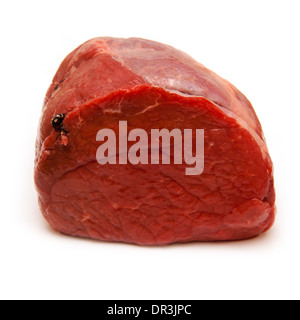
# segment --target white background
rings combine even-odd
[[[201,1],[197,0],[107,1],[0,1],[0,26],[1,118],[0,122],[1,144],[0,275],[0,299],[300,299],[300,294],[300,237],[300,200],[299,152],[300,80],[299,1],[266,1]],[[184,51],[235,85],[250,99],[261,121],[275,168],[278,213],[275,227],[265,235],[248,241],[220,243],[198,243],[149,248],[71,238],[52,231],[43,218],[39,210],[33,180],[34,145],[43,98],[57,68],[65,56],[83,42],[97,36],[142,37],[170,44]]]

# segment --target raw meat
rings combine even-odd
[[[266,231],[273,225],[275,214],[275,195],[273,181],[273,167],[266,145],[260,123],[249,101],[231,84],[203,66],[184,53],[164,44],[142,39],[97,38],[86,42],[66,57],[55,76],[46,96],[36,144],[35,181],[41,210],[45,218],[54,229],[65,234],[102,240],[132,243],[143,245],[162,245],[178,242],[232,240],[250,238]],[[100,144],[96,137],[99,130],[105,128],[111,129],[118,134],[119,121],[127,121],[129,130],[139,128],[150,134],[151,129],[204,129],[204,172],[200,175],[184,175],[186,164],[110,164],[100,165],[95,158]]]

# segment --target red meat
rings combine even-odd
[[[36,146],[35,181],[41,210],[45,218],[54,229],[65,234],[108,241],[117,241],[147,245],[161,245],[177,242],[231,240],[250,238],[266,231],[273,225],[275,214],[275,196],[273,182],[273,168],[259,121],[249,101],[235,87],[182,52],[163,44],[141,39],[96,38],[87,42],[68,55],[61,65],[46,95]],[[132,164],[100,165],[95,158],[100,144],[96,139],[98,130],[105,128],[112,129],[118,135],[119,121],[128,121],[128,130],[142,128],[150,135],[151,129],[204,129],[204,172],[200,175],[184,175],[186,164]],[[54,117],[60,113],[62,117],[54,121]]]

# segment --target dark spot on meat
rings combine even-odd
[[[54,116],[51,121],[52,126],[55,130],[56,131],[62,133],[62,132],[66,133],[68,132],[64,129],[63,122],[64,120],[66,115],[64,114],[59,114],[55,116]]]

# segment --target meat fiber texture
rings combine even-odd
[[[132,243],[142,245],[162,245],[180,242],[234,240],[250,238],[267,231],[274,224],[275,210],[275,195],[273,181],[273,166],[267,148],[260,123],[249,101],[231,84],[203,66],[186,54],[167,45],[142,39],[95,38],[83,44],[65,58],[56,74],[45,98],[36,145],[35,181],[40,207],[45,218],[54,229],[64,234],[107,241]],[[96,140],[97,132],[103,128],[109,128],[118,134],[119,121],[127,121],[128,129],[141,128],[150,134],[151,129],[204,129],[204,172],[200,175],[184,175],[185,165],[165,164],[109,164],[101,165],[95,160],[99,144]],[[62,133],[52,128],[51,121],[56,114],[65,114]]]

